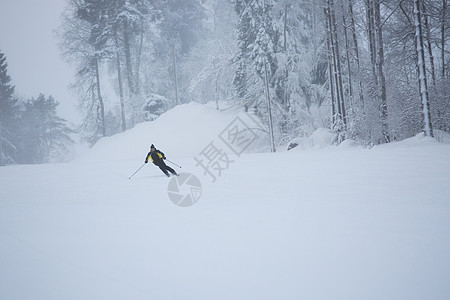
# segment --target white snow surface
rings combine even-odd
[[[214,183],[193,160],[234,118],[233,111],[217,112],[213,106],[192,103],[178,106],[152,122],[140,124],[127,132],[103,139],[84,156],[72,162],[63,164],[9,166],[0,168],[0,299],[10,300],[93,299],[347,299],[450,299],[450,145],[419,135],[405,141],[364,149],[347,142],[344,146],[273,153],[249,153],[231,157],[234,161]],[[167,186],[171,178],[167,178],[153,165],[147,165],[130,180],[129,176],[143,163],[151,143],[166,153],[167,158],[181,165],[180,171],[193,173],[201,180],[203,189],[200,201],[186,209],[175,205],[168,199]]]

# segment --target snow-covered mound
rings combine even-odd
[[[313,133],[310,137],[302,138],[296,138],[291,141],[288,146],[287,150],[295,149],[295,151],[300,151],[310,149],[321,149],[330,146],[335,138],[335,134],[329,129],[324,128],[320,128],[313,132]]]
[[[179,105],[165,113],[155,120],[151,122],[144,122],[125,132],[109,137],[103,138],[85,155],[77,159],[80,161],[106,161],[129,160],[137,160],[142,161],[149,150],[151,143],[169,155],[182,156],[191,156],[199,152],[229,125],[237,113],[231,110],[225,112],[217,111],[211,104],[203,105],[192,101],[191,103]]]
[[[436,140],[443,143],[450,144],[450,133],[444,132],[446,131],[438,130],[433,130],[434,136]]]

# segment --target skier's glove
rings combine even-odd
[[[165,155],[163,158],[164,159],[166,159]]]

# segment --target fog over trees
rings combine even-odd
[[[63,161],[70,157],[68,149],[74,142],[70,136],[73,131],[68,125],[66,120],[58,116],[56,109],[59,104],[52,96],[38,95],[38,97],[24,100],[19,100],[15,95],[15,87],[12,83],[12,78],[8,75],[6,57],[1,51],[0,54],[0,165],[13,164],[19,163],[23,164],[38,163],[45,163],[51,161]]]
[[[223,101],[235,107],[244,109],[256,116],[270,133],[268,117],[272,117],[274,143],[277,147],[288,144],[293,138],[308,136],[319,127],[331,128],[336,134],[336,144],[350,138],[369,146],[404,139],[422,132],[431,137],[436,130],[450,132],[450,8],[447,0],[224,0],[69,0],[58,31],[59,47],[67,62],[77,67],[76,80],[73,85],[78,94],[83,117],[80,132],[92,145],[102,137],[124,131],[143,121],[151,120],[175,105],[195,101],[202,103],[215,101],[219,110]],[[24,103],[18,103],[6,71],[6,61],[2,55],[1,88],[2,163],[25,161],[20,158],[25,143],[13,140],[19,135],[18,121],[29,115],[23,112],[41,102],[51,112],[56,101],[43,95]],[[63,119],[54,119],[62,138],[57,140],[63,144],[67,133]],[[114,99],[105,99],[104,90],[114,87]],[[32,162],[43,162],[51,151],[43,149],[42,157]],[[33,143],[48,145],[42,139]]]

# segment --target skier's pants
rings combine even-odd
[[[176,174],[176,173],[172,168],[168,166],[163,162],[161,162],[161,163],[157,165],[161,170],[161,171],[167,175],[168,173],[167,171],[171,172],[172,174]]]

